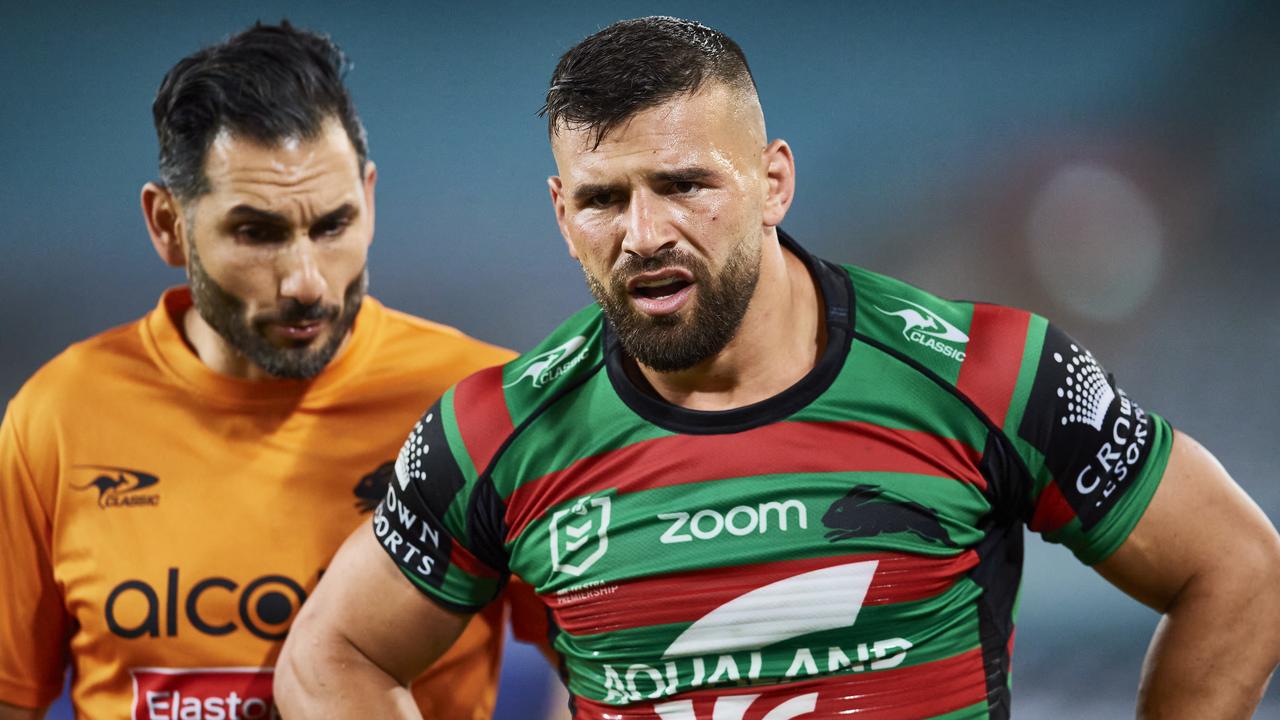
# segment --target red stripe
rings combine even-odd
[[[464,443],[478,474],[485,470],[502,444],[513,432],[513,425],[506,403],[502,383],[502,366],[495,366],[475,373],[462,381],[455,387],[453,404],[458,427]]]
[[[893,429],[863,422],[781,422],[730,435],[683,435],[658,438],[578,460],[565,469],[534,479],[518,487],[507,500],[508,543],[520,535],[529,523],[541,517],[550,508],[577,497],[613,488],[620,494],[690,483],[773,474],[841,472],[898,472],[952,478],[986,489],[986,482],[978,468],[979,452],[959,441],[917,431]]]
[[[957,380],[957,388],[977,405],[997,427],[1003,427],[1017,382],[1024,353],[1030,314],[1024,311],[986,304],[975,304],[969,332],[970,340],[965,349],[966,356]]]
[[[499,577],[498,573],[477,558],[458,542],[453,542],[451,545],[449,563],[473,576],[482,578],[495,579]]]
[[[745,695],[760,695],[750,706],[743,720],[760,720],[786,700],[817,692],[818,696],[813,712],[799,717],[808,718],[856,717],[860,720],[913,720],[952,712],[986,701],[986,690],[981,649],[977,648],[952,657],[917,665],[828,676],[799,682],[746,689],[736,687],[682,693],[657,703],[691,701],[697,720],[712,720],[716,698]],[[653,701],[629,706],[615,706],[575,697],[576,719],[585,720],[658,720]]]
[[[862,561],[879,561],[863,605],[879,605],[920,600],[939,595],[979,562],[977,552],[968,550],[955,556],[938,557],[901,553],[881,553],[834,556],[695,570],[619,583],[589,592],[539,595],[552,611],[558,627],[572,634],[590,634],[663,624],[693,622],[724,604],[746,593],[777,581],[815,570]]]
[[[1058,530],[1069,522],[1075,517],[1075,513],[1062,494],[1055,482],[1050,482],[1040,494],[1033,516],[1028,526],[1033,532],[1042,533],[1049,533]]]

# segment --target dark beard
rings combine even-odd
[[[354,323],[367,288],[367,270],[363,270],[345,289],[342,307],[326,306],[320,303],[306,305],[287,298],[275,312],[247,320],[243,301],[225,290],[210,277],[200,261],[193,239],[189,244],[190,252],[188,274],[194,306],[206,322],[239,353],[273,377],[291,379],[309,379],[320,373],[335,355]],[[262,332],[269,322],[297,323],[318,320],[330,321],[330,336],[318,347],[279,347],[271,343]]]
[[[719,274],[713,276],[705,261],[673,248],[644,259],[630,255],[611,275],[608,288],[584,269],[588,286],[616,333],[625,352],[638,362],[659,372],[669,373],[689,369],[719,353],[735,335],[749,305],[759,277],[760,247],[743,238],[735,245]],[[627,281],[637,274],[679,265],[691,272],[697,284],[697,296],[691,308],[671,315],[652,317],[637,310],[630,304]]]

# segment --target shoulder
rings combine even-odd
[[[467,372],[508,361],[516,354],[503,347],[474,338],[454,327],[429,320],[387,307],[370,296],[365,301],[370,311],[377,319],[379,350],[386,355],[420,361],[428,360],[442,364],[460,364],[468,367]]]
[[[484,406],[499,407],[506,412],[515,424],[521,423],[547,402],[598,369],[604,356],[603,317],[597,306],[591,305],[570,317],[530,350],[497,367],[488,368],[470,376],[455,387],[455,403],[467,406]]]
[[[598,308],[593,304],[572,316],[533,348],[504,364],[483,369],[470,375],[452,387],[440,401],[445,416],[455,428],[480,466],[493,456],[501,444],[536,415],[600,368],[604,357],[603,318]]]
[[[47,468],[56,460],[58,446],[67,433],[66,428],[94,415],[95,411],[116,396],[129,377],[147,378],[156,376],[156,367],[145,351],[137,321],[112,329],[71,345],[38,369],[9,401],[4,416],[6,442],[13,442],[31,471]]]
[[[10,402],[11,408],[20,415],[37,411],[61,412],[85,394],[100,392],[103,387],[111,385],[127,368],[134,368],[140,373],[150,372],[142,366],[154,366],[144,348],[138,321],[133,321],[72,344],[47,362],[30,377]]]
[[[900,280],[852,266],[845,266],[855,290],[856,312],[855,331],[860,339],[881,348],[956,390],[976,406],[996,425],[1001,426],[1015,387],[1026,363],[1038,359],[1047,324],[1044,318],[1026,310],[988,303],[945,299]]]

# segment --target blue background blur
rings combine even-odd
[[[0,23],[0,155],[8,168],[0,184],[0,402],[64,345],[147,312],[162,289],[182,279],[153,256],[138,210],[138,189],[155,175],[156,147],[148,109],[161,76],[178,58],[258,19],[292,21],[330,33],[355,61],[349,79],[379,167],[378,230],[370,261],[373,292],[389,304],[515,348],[525,349],[589,298],[553,224],[544,180],[554,169],[538,110],[554,61],[578,39],[618,18],[657,13],[693,17],[726,31],[744,47],[756,75],[771,136],[789,139],[798,161],[798,194],[785,228],[818,254],[902,277],[945,295],[1002,302],[1045,313],[1090,347],[1133,397],[1209,445],[1273,520],[1280,516],[1276,438],[1280,381],[1272,370],[1280,353],[1280,242],[1280,4],[1172,0],[1092,3],[627,2],[557,3],[283,3],[259,2],[62,4],[4,2]],[[1157,616],[1111,588],[1062,549],[1030,542],[1015,660],[1017,717],[1131,717],[1140,659]],[[521,651],[509,661],[498,717],[531,718],[547,700],[540,660]],[[1280,712],[1274,688],[1260,717]]]

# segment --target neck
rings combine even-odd
[[[814,280],[801,259],[781,246],[775,234],[766,238],[762,251],[759,281],[744,317],[733,339],[716,355],[687,370],[664,374],[637,362],[634,366],[659,396],[671,403],[693,410],[716,411],[738,408],[770,398],[792,386],[813,369],[826,343],[822,303]]]

